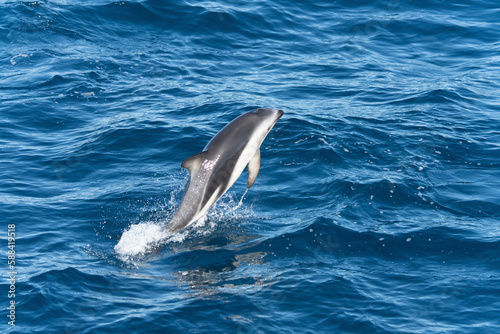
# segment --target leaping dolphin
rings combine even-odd
[[[190,174],[189,185],[180,205],[166,228],[167,232],[176,232],[186,227],[203,216],[216,201],[229,189],[248,165],[248,174],[247,189],[252,186],[258,174],[260,167],[260,146],[273,126],[283,114],[282,110],[267,108],[250,111],[238,117],[228,124],[215,136],[211,139],[202,152],[194,155],[183,161],[181,166],[189,170]]]

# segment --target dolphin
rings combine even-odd
[[[246,166],[248,166],[248,174],[247,189],[251,187],[255,181],[260,168],[260,147],[267,135],[284,112],[278,109],[265,108],[251,111],[241,115],[228,124],[216,135],[211,139],[202,152],[188,158],[182,162],[181,167],[188,169],[190,173],[190,178],[187,189],[180,204],[173,217],[166,227],[166,232],[177,232],[201,218],[220,197],[229,189],[242,173]]]

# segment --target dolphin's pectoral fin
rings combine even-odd
[[[257,149],[254,155],[249,162],[247,167],[249,176],[248,174],[247,188],[250,188],[254,183],[256,179],[260,169],[260,151],[261,150]]]
[[[190,172],[192,174],[198,170],[202,164],[205,159],[206,159],[207,151],[203,151],[203,152],[198,153],[186,159],[182,162],[181,167],[188,169]]]

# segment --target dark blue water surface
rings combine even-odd
[[[82,1],[2,1],[0,5],[0,198],[2,274],[0,332],[16,333],[500,333],[500,5],[497,0],[459,1],[242,1]],[[255,184],[245,195],[247,171],[204,219],[177,236],[161,231],[179,203],[189,174],[179,166],[184,159],[201,151],[209,139],[236,116],[259,107],[281,108],[286,112],[263,143],[261,170]],[[9,325],[7,225],[15,224],[16,240],[15,328]],[[147,241],[157,244],[154,252],[145,251]]]

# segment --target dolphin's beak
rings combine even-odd
[[[285,113],[281,110],[278,110],[278,116],[274,121],[272,125],[269,129],[270,130],[277,122],[283,115]]]
[[[278,116],[277,120],[278,120],[283,116],[284,112],[282,110],[278,110]]]

